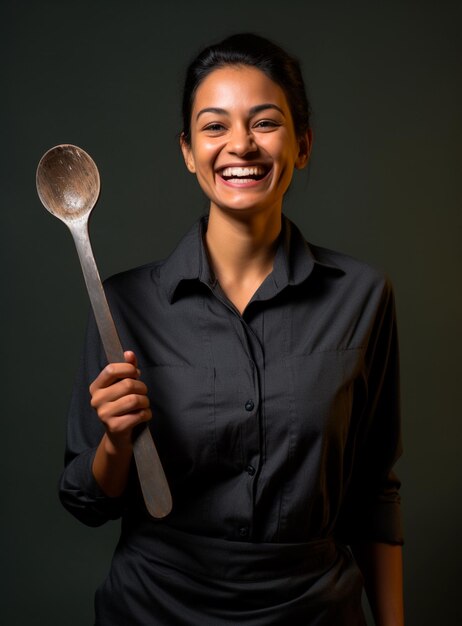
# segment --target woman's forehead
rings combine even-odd
[[[200,84],[195,95],[193,108],[195,112],[205,107],[226,109],[230,107],[251,108],[263,103],[274,103],[284,110],[288,110],[288,106],[284,92],[281,87],[260,70],[255,67],[230,65],[213,70]]]

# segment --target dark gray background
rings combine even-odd
[[[309,176],[302,173],[292,187],[285,209],[312,242],[350,253],[387,270],[396,288],[401,344],[405,456],[398,466],[404,485],[406,608],[409,625],[457,624],[461,621],[460,582],[461,473],[460,468],[461,177],[462,113],[460,2],[298,1],[175,2],[138,0],[22,1],[3,0],[0,4],[1,86],[1,153],[2,313],[1,549],[0,622],[6,625],[80,626],[92,623],[92,594],[107,570],[118,529],[116,523],[96,530],[83,527],[60,507],[55,492],[62,464],[66,411],[84,330],[87,301],[72,241],[64,226],[44,211],[35,193],[35,167],[43,152],[57,143],[70,142],[85,148],[99,165],[103,192],[92,222],[92,238],[102,276],[164,256],[206,206],[193,178],[185,171],[178,147],[180,89],[185,65],[200,47],[235,31],[253,30],[276,40],[300,57],[313,102],[315,143]]]

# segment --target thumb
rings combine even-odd
[[[126,362],[131,364],[138,368],[138,365],[136,356],[134,352],[132,351],[125,351],[124,353],[124,357]]]

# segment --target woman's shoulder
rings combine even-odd
[[[349,254],[336,250],[322,246],[307,242],[310,249],[316,261],[321,265],[333,267],[339,270],[341,274],[347,282],[361,283],[365,286],[387,289],[392,289],[390,275],[386,271],[374,264]]]
[[[193,275],[200,263],[200,247],[203,219],[197,219],[167,256],[163,258],[113,274],[104,281],[105,288],[117,290],[121,288],[126,289],[132,286],[155,285],[163,284],[166,290],[168,288],[170,279],[178,279],[192,272]]]
[[[131,268],[115,273],[104,280],[103,283],[105,292],[112,305],[131,302],[131,306],[136,303],[141,304],[152,296],[158,300],[159,292],[159,273],[164,261],[162,260],[157,260],[142,265]]]
[[[290,257],[295,265],[302,259],[302,264],[306,264],[306,254],[310,259],[308,264],[314,263],[317,276],[329,277],[339,284],[368,289],[375,287],[382,289],[390,288],[391,284],[388,273],[374,264],[359,258],[351,254],[312,242],[305,237],[303,231],[295,224],[286,218],[284,224],[288,237],[291,250]]]
[[[126,269],[111,275],[104,280],[104,286],[116,287],[130,283],[135,282],[152,281],[158,273],[159,269],[162,265],[164,261],[162,260],[157,260],[144,264]]]

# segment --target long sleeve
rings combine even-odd
[[[96,377],[107,362],[104,356],[94,316],[90,313],[84,348],[71,400],[68,418],[67,442],[65,456],[65,468],[61,476],[59,486],[59,496],[62,503],[77,519],[90,526],[98,526],[110,519],[115,519],[121,515],[124,504],[124,498],[109,498],[102,492],[92,474],[92,465],[96,449],[104,433],[104,429],[90,403],[89,385]]]
[[[369,540],[395,544],[403,544],[403,534],[400,510],[399,480],[392,468],[402,452],[399,386],[399,355],[394,297],[390,283],[386,280],[375,319],[372,324],[368,343],[365,353],[364,367],[361,383],[363,398],[365,394],[364,410],[359,418],[354,447],[355,460],[350,484],[343,507],[342,514],[338,527],[340,535],[349,543],[359,540]]]

